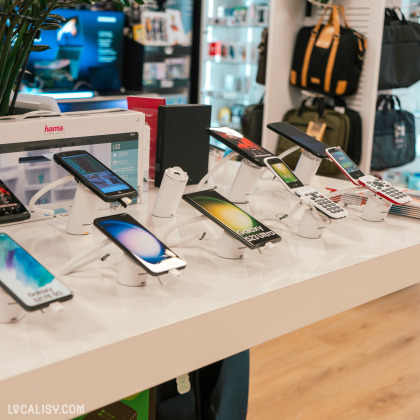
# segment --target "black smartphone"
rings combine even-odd
[[[4,233],[0,233],[0,286],[14,298],[22,307],[28,311],[33,311],[47,306],[53,302],[58,301],[65,301],[71,299],[73,296],[70,290],[65,286],[51,273],[15,241],[8,235]]]
[[[233,236],[248,247],[254,249],[263,246],[268,242],[277,242],[281,241],[281,237],[276,233],[258,221],[246,212],[214,190],[211,189],[183,195],[183,199],[220,226],[228,233]]]
[[[238,132],[228,127],[220,127],[216,128],[207,128],[206,131],[213,137],[256,165],[260,167],[265,167],[264,158],[274,155],[270,152],[259,145],[246,138]]]
[[[300,130],[289,124],[284,122],[278,122],[276,123],[271,123],[267,125],[269,129],[282,136],[299,146],[318,157],[324,159],[329,157],[326,153],[326,150],[329,146],[319,141]]]
[[[22,203],[18,199],[8,187],[0,180],[0,224],[16,222],[26,220],[30,218],[30,214]]]
[[[76,150],[74,151],[62,152],[54,154],[54,161],[60,165],[98,196],[105,202],[115,202],[125,197],[132,198],[137,196],[137,190],[104,165],[92,155],[86,151],[82,150]]]
[[[161,275],[173,269],[182,269],[186,267],[186,262],[180,258],[160,241],[148,230],[128,214],[124,213],[115,215],[98,218],[94,220],[94,225],[113,242],[120,248],[134,261],[146,270],[150,275]]]

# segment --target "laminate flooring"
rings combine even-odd
[[[418,284],[324,320],[251,349],[251,369],[249,406],[247,420],[420,420],[420,284]]]

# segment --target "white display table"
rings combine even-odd
[[[203,222],[184,228],[180,234],[207,231],[206,238],[189,246],[175,249],[189,264],[179,278],[164,277],[162,286],[155,277],[143,289],[120,286],[115,280],[115,261],[97,262],[62,279],[74,291],[74,299],[63,304],[65,310],[58,313],[29,313],[18,323],[0,325],[0,418],[6,418],[8,404],[84,404],[87,412],[317,321],[411,285],[419,281],[416,271],[420,247],[420,222],[413,219],[391,216],[383,223],[364,222],[350,210],[352,216],[330,224],[321,239],[303,239],[278,223],[270,225],[284,238],[275,248],[262,253],[247,250],[244,260],[225,260],[216,256],[217,239],[221,231],[211,222]],[[78,237],[65,234],[65,219],[31,222],[2,228],[56,275],[66,262],[104,236],[96,231],[88,237]],[[261,210],[287,211],[290,195],[269,183],[261,184],[251,201],[251,213],[262,222]],[[150,217],[155,192],[151,190],[147,204],[129,207],[129,211],[159,236],[172,221]],[[182,201],[176,220],[198,214],[193,208]],[[318,177],[317,183],[330,187],[351,184]]]

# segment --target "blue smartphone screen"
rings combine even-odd
[[[88,154],[82,154],[78,155],[61,157],[64,161],[82,176],[102,192],[105,194],[108,193],[130,189],[130,186],[123,182],[113,173],[94,158]]]
[[[71,296],[71,292],[51,273],[10,237],[4,233],[0,233],[0,280],[16,297],[29,307],[33,307],[63,298],[66,296]]]

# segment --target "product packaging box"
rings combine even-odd
[[[209,136],[205,129],[211,125],[211,105],[191,104],[188,105],[173,105],[159,106],[158,111],[157,138],[155,181],[155,186],[160,186],[164,173],[167,168],[178,166],[187,172],[189,178],[188,184],[197,184],[208,171],[209,149]]]
[[[138,97],[134,96],[128,96],[127,99],[128,109],[144,113],[145,117],[145,122],[149,125],[150,129],[150,145],[149,168],[149,178],[154,179],[155,172],[156,154],[156,147],[157,125],[158,107],[166,104],[165,98]]]
[[[142,202],[148,183],[149,139],[144,114],[137,112],[120,109],[108,110],[77,112],[58,114],[30,114],[13,117],[0,118],[0,177],[23,203],[27,204],[33,195],[44,186],[68,174],[65,170],[56,164],[52,158],[54,153],[79,149],[88,151],[139,191],[138,201]],[[72,202],[77,184],[72,182],[63,185],[49,192],[39,200],[38,204],[52,203],[51,208],[60,208],[63,202]]]

